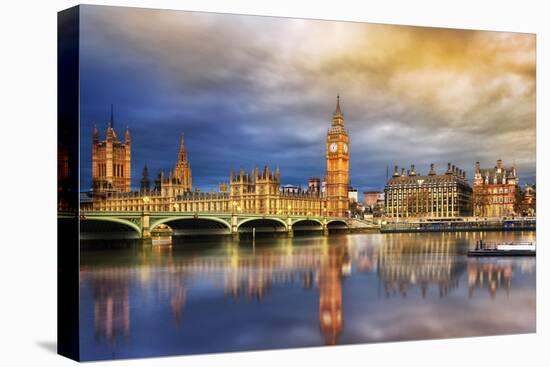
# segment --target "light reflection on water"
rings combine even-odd
[[[81,353],[84,360],[295,347],[535,332],[535,258],[467,258],[464,253],[482,236],[486,241],[535,240],[535,232],[483,233],[388,234],[357,234],[326,237],[264,238],[237,243],[227,238],[146,248],[137,246],[121,249],[81,251]]]

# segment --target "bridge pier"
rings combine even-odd
[[[240,239],[238,228],[238,218],[237,216],[233,214],[231,217],[231,231],[232,239],[236,241],[239,241]]]
[[[141,220],[142,234],[141,232],[142,245],[146,246],[151,245],[152,245],[152,237],[150,231],[150,218],[149,213],[143,212],[142,215]]]
[[[287,232],[287,237],[291,238],[294,237],[294,232],[292,226],[289,226]]]

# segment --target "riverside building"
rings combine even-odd
[[[437,174],[433,164],[430,165],[430,172],[426,175],[418,175],[415,169],[415,165],[411,165],[411,169],[406,171],[403,167],[400,174],[396,165],[394,172],[384,188],[385,199],[385,217],[394,219],[405,218],[453,218],[471,215],[472,211],[471,203],[472,189],[467,180],[465,171],[448,162],[447,170],[442,174]]]

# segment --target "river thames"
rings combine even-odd
[[[170,246],[145,247],[119,244],[116,248],[98,249],[92,242],[81,252],[80,291],[80,316],[81,358],[88,360],[270,349],[476,336],[536,332],[536,265],[534,257],[495,258],[467,258],[466,253],[480,237],[487,241],[536,241],[535,231],[520,232],[483,232],[392,234],[337,234],[326,237],[316,235],[290,238],[260,238],[237,241],[224,237],[196,239],[179,238]]]

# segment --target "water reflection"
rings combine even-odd
[[[487,289],[492,299],[501,288],[508,296],[514,287],[534,293],[534,261],[509,259],[468,259],[463,255],[470,242],[470,235],[433,234],[349,235],[345,236],[262,240],[252,243],[234,243],[230,240],[218,240],[214,243],[146,248],[134,247],[125,250],[93,251],[83,253],[81,270],[82,314],[85,319],[93,302],[94,345],[83,344],[83,356],[88,359],[95,359],[118,351],[125,357],[180,353],[191,353],[362,342],[371,340],[352,333],[365,318],[372,320],[381,319],[403,307],[418,309],[425,306],[450,307],[431,300],[446,298],[457,291],[453,303],[462,302],[464,307],[481,293],[475,290]],[[144,340],[153,336],[163,339],[163,345],[153,352],[144,351]],[[220,340],[208,337],[200,346],[189,342],[205,333],[217,334]],[[472,330],[472,335],[482,335],[492,329]],[[360,304],[372,305],[370,312],[357,308]],[[467,294],[459,293],[462,278],[467,289]],[[89,332],[85,320],[82,326],[82,334]],[[401,298],[403,306],[388,301]],[[344,322],[353,325],[347,334]],[[285,324],[288,332],[273,323]],[[514,283],[513,277],[519,275],[521,282]],[[529,278],[521,279],[523,273],[532,274]],[[315,322],[319,339],[314,337]],[[380,302],[382,307],[374,309]]]
[[[327,345],[332,345],[336,344],[337,338],[342,329],[343,322],[342,307],[342,281],[344,272],[348,274],[351,270],[350,261],[346,247],[342,246],[335,246],[328,249],[327,254],[320,259],[319,280],[319,316],[320,328]]]
[[[128,285],[123,272],[111,271],[104,271],[100,270],[91,278],[90,282],[94,292],[94,316],[95,338],[99,341],[103,336],[111,347],[115,345],[117,337],[122,336],[127,338],[130,330],[130,314]]]
[[[380,248],[379,255],[378,275],[382,283],[386,297],[398,295],[406,297],[409,290],[415,286],[421,289],[422,298],[425,298],[430,287],[436,288],[440,297],[446,296],[449,292],[458,287],[458,278],[464,270],[464,263],[455,261],[460,249],[451,238],[439,237],[429,237],[420,243],[409,239],[397,238],[390,239],[386,245]]]

